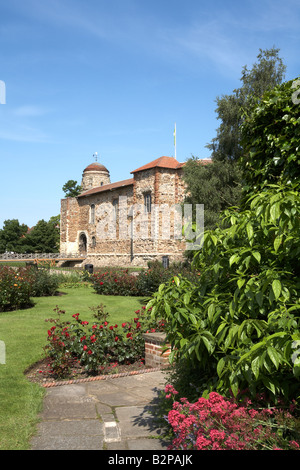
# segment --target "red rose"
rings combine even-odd
[[[91,349],[90,351],[89,349],[88,354],[91,355],[92,353]]]
[[[84,352],[86,349],[87,351],[87,346],[85,344],[83,347]]]
[[[115,338],[115,342],[117,342],[119,338],[116,336]]]
[[[100,284],[101,285],[105,284],[101,281]]]

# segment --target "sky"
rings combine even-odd
[[[285,81],[299,77],[300,15],[300,2],[296,0],[209,0],[171,0],[0,0],[0,84],[6,93],[0,104],[0,230],[5,220],[13,219],[32,227],[40,220],[47,220],[60,213],[60,200],[64,198],[63,185],[71,179],[81,183],[83,169],[95,160],[94,155],[98,153],[98,159],[110,172],[111,182],[131,178],[130,172],[161,156],[175,156],[173,131],[176,122],[176,157],[181,163],[191,157],[210,158],[210,152],[206,147],[216,135],[216,130],[220,125],[216,112],[216,98],[231,93],[241,85],[241,70],[246,65],[250,70],[260,51],[276,47],[287,68]]]

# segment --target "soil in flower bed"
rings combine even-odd
[[[49,366],[49,359],[44,358],[26,369],[25,374],[28,380],[32,382],[42,384],[52,382],[52,383],[64,381],[83,379],[100,375],[109,375],[123,373],[127,373],[135,371],[141,371],[146,368],[144,362],[140,361],[130,364],[110,364],[103,368],[99,369],[99,373],[90,374],[79,364],[74,362],[68,375],[64,377],[54,377]]]

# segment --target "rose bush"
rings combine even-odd
[[[141,271],[138,275],[133,275],[128,272],[128,269],[122,270],[115,268],[107,270],[100,270],[91,276],[89,277],[97,294],[110,295],[151,296],[159,287],[163,283],[167,282],[175,275],[182,273],[187,278],[194,282],[198,280],[198,273],[192,270],[182,263],[174,263],[168,268],[164,268],[162,264],[158,261],[149,263],[149,268]]]
[[[36,269],[30,266],[14,268],[7,266],[0,266],[0,311],[9,311],[29,307],[33,305],[31,297],[35,297],[55,295],[59,284],[59,280],[57,276],[50,274],[47,270],[41,269]]]
[[[54,377],[67,377],[75,361],[90,374],[100,374],[109,364],[131,364],[135,362],[144,360],[144,343],[143,332],[162,330],[164,325],[162,321],[156,322],[150,319],[149,312],[143,307],[135,312],[135,317],[129,322],[124,322],[119,325],[108,322],[109,315],[104,309],[104,305],[93,308],[95,321],[91,323],[82,319],[79,313],[72,314],[72,321],[66,321],[62,318],[66,311],[55,308],[58,318],[46,320],[54,325],[48,329],[48,343],[44,348]]]
[[[34,282],[33,270],[26,268],[19,268],[15,269],[8,266],[0,266],[0,312],[14,310],[27,307],[32,305],[32,302],[30,298]]]

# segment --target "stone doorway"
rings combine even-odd
[[[79,238],[79,254],[82,255],[86,255],[87,251],[87,238],[85,234],[83,233],[82,233]]]

